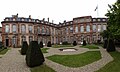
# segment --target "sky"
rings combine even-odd
[[[60,22],[62,23],[64,20],[69,21],[71,21],[73,18],[78,17],[85,16],[89,16],[89,15],[93,17],[105,17],[106,12],[107,14],[107,9],[109,9],[108,4],[110,4],[110,5],[115,3],[117,1],[115,0],[0,0],[0,11],[1,9],[0,16],[0,21],[4,21],[2,20],[6,17],[11,17],[11,15],[16,15],[18,12],[18,16],[21,17],[29,17],[30,14],[31,16],[31,17],[35,19],[40,19],[41,21],[44,17],[46,21],[47,20],[48,16],[50,21],[51,23],[53,19],[55,21],[53,22],[58,24]],[[97,5],[98,5],[98,13],[97,15],[97,11],[94,11]]]

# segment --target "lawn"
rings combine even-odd
[[[0,51],[0,55],[3,55],[10,49],[6,48],[8,49],[4,49]]]
[[[42,53],[49,53],[46,51],[50,48],[41,48]]]
[[[98,49],[100,48],[96,45],[92,45],[94,44],[91,45],[81,46],[80,47],[92,49]]]
[[[110,52],[111,56],[115,59],[113,61],[109,63],[99,70],[95,72],[120,72],[120,52],[116,52],[118,51],[114,52]]]
[[[49,67],[44,64],[43,65],[31,68],[31,70],[30,68],[31,72],[56,72],[51,68]]]
[[[100,51],[89,51],[91,52],[87,52],[82,54],[70,55],[55,55],[47,57],[48,59],[63,65],[65,66],[72,67],[80,67],[91,63],[100,59],[101,59],[101,56]]]
[[[75,47],[72,45],[52,45],[53,48],[57,48],[66,47]]]

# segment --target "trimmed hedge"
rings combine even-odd
[[[47,47],[51,47],[52,46],[50,40],[47,44]]]
[[[83,44],[83,46],[86,46],[86,41],[84,39]]]
[[[73,43],[73,46],[76,46],[77,44],[77,42],[75,40]]]
[[[70,44],[66,41],[61,43],[63,44],[61,45],[68,45]]]
[[[44,47],[43,44],[42,40],[39,44],[39,47],[42,48]]]
[[[108,40],[106,40],[108,39],[104,40],[104,43],[103,48],[107,48]]]
[[[28,47],[27,41],[24,41],[21,48],[21,54],[24,55],[26,54]]]
[[[27,51],[26,56],[26,63],[29,67],[33,67],[37,66],[42,65],[45,60],[42,52],[38,45],[38,42],[36,41],[31,41],[31,42]]]
[[[115,48],[115,46],[114,41],[111,39],[108,40],[107,51],[110,52],[117,50]]]

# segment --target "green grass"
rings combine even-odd
[[[4,49],[0,51],[0,55],[4,55],[9,49]]]
[[[80,67],[91,63],[100,59],[101,59],[101,56],[100,51],[89,51],[91,52],[82,53],[84,54],[70,55],[55,55],[47,57],[48,59],[63,65],[65,66],[72,67]]]
[[[114,52],[110,52],[111,56],[115,59],[113,61],[109,63],[99,70],[95,72],[120,72],[120,52],[116,52],[118,51]]]
[[[31,68],[31,70],[30,68],[31,72],[55,72],[53,69],[43,64],[43,65]]]
[[[52,45],[53,48],[57,48],[66,47],[75,47],[72,45]]]
[[[50,48],[41,48],[42,53],[49,53],[46,51]]]
[[[92,49],[98,49],[100,48],[96,45],[87,45],[85,46],[80,46],[80,47]]]

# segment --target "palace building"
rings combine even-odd
[[[33,40],[39,41],[37,42],[39,43],[41,41],[46,45],[48,41],[51,41],[52,44],[59,44],[66,41],[69,43],[73,43],[73,41],[77,41],[78,44],[82,44],[80,43],[84,40],[88,41],[86,42],[88,43],[95,43],[99,40],[103,41],[102,40],[104,39],[100,36],[100,32],[103,32],[101,31],[106,30],[107,22],[107,18],[93,18],[90,16],[86,16],[74,18],[73,19],[72,21],[64,21],[63,23],[55,24],[51,22],[49,22],[49,17],[47,21],[43,18],[43,20],[35,19],[31,18],[31,16],[27,17],[29,18],[22,17],[18,17],[18,13],[17,15],[12,15],[12,17],[7,17],[1,22],[2,26],[2,41],[5,47],[6,46],[15,47],[19,47],[21,46],[23,41],[27,41],[28,43],[28,44]]]

